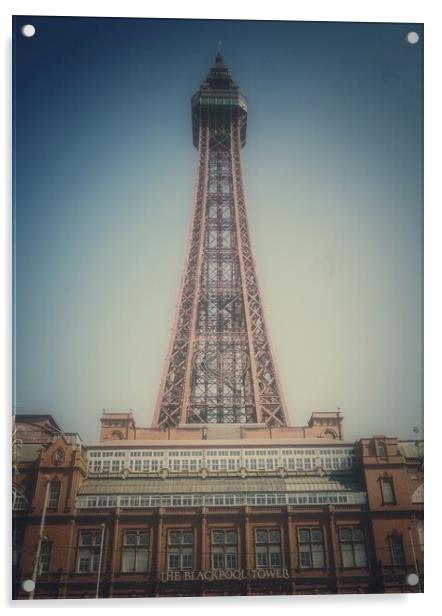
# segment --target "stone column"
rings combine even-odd
[[[244,541],[243,545],[244,563],[244,567],[247,571],[247,573],[254,568],[254,558],[253,549],[254,547],[251,535],[250,526],[250,517],[249,519],[250,508],[247,506],[245,506],[244,511]],[[246,590],[248,596],[250,593],[250,581],[248,578],[246,585]]]
[[[296,544],[293,527],[293,514],[288,511],[286,519],[288,551],[288,564],[291,581],[291,588],[294,595],[295,592],[295,570],[297,565],[297,561]]]
[[[69,580],[71,573],[72,562],[74,561],[75,555],[75,546],[73,545],[75,525],[75,520],[74,516],[71,520],[68,534],[66,559],[65,564],[64,573],[61,577],[61,588],[59,594],[59,598],[67,598],[67,589]],[[74,566],[75,568],[75,561]]]
[[[114,581],[115,573],[119,567],[119,561],[121,564],[121,557],[120,559],[117,557],[121,556],[121,551],[118,550],[118,542],[119,528],[120,514],[119,509],[116,509],[115,513],[113,529],[112,538],[110,543],[111,545],[111,568],[109,580],[109,597],[113,596],[114,585]]]
[[[200,556],[201,570],[205,571],[211,568],[211,560],[209,552],[209,546],[207,530],[207,507],[202,507],[201,523],[200,527],[201,537],[201,545]]]
[[[328,505],[327,528],[328,537],[327,546],[330,576],[333,592],[337,594],[339,586],[338,581],[338,572],[337,568],[338,556],[338,546],[333,509],[332,505]]]

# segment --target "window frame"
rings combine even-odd
[[[16,512],[19,511],[27,511],[29,507],[29,503],[25,495],[14,485],[12,488],[12,511]]]
[[[339,527],[338,532],[339,541],[341,556],[342,568],[346,569],[353,568],[365,569],[368,568],[368,560],[367,539],[365,530],[362,526],[356,525],[344,525]],[[363,546],[364,564],[360,564],[356,561],[360,555],[358,547]],[[351,539],[342,539],[342,531],[351,531]],[[355,539],[355,532],[358,531],[362,533],[362,540]],[[345,558],[349,556],[351,553],[352,564],[345,564]],[[344,546],[350,547],[350,550],[343,550]]]
[[[324,540],[324,532],[322,527],[312,526],[305,527],[305,525],[297,528],[298,548],[298,557],[299,567],[302,569],[325,569],[326,567],[325,545]],[[322,564],[315,564],[315,552],[322,554]],[[302,559],[302,554],[308,554],[310,564],[303,564]],[[313,533],[318,531],[321,535],[321,540],[316,542],[313,538]],[[301,539],[301,532],[308,532],[308,540]],[[302,551],[302,547],[308,547],[308,551]],[[320,550],[316,549],[319,545]]]
[[[281,529],[278,527],[258,527],[254,529],[254,547],[255,565],[256,569],[282,569],[283,567],[282,537]],[[278,565],[272,565],[272,556],[276,554],[278,555],[279,563]],[[266,532],[266,540],[264,541],[258,540],[258,534]],[[274,533],[277,532],[279,536],[278,540],[271,540],[271,533]],[[265,563],[260,565],[259,561],[259,555],[265,555]]]
[[[12,546],[11,554],[12,566],[16,567],[19,565],[23,549],[23,545],[25,532],[25,527],[17,525],[15,520],[13,518],[12,529]]]
[[[120,572],[126,574],[144,574],[150,571],[150,563],[151,533],[150,529],[143,529],[137,528],[135,529],[127,528],[122,530],[121,549],[121,555]],[[132,569],[126,568],[125,557],[132,552],[134,553],[133,560],[134,565]],[[137,537],[134,545],[127,542],[127,536],[133,534]],[[137,567],[139,560],[143,562],[140,555],[145,556],[145,568],[140,568]],[[147,543],[144,544],[139,541],[142,535],[147,535]]]
[[[42,542],[40,552],[39,558],[38,573],[40,575],[48,575],[50,572],[51,561],[52,555],[52,542],[48,540]]]
[[[404,567],[407,565],[407,561],[405,552],[405,548],[402,534],[396,531],[394,531],[389,535],[390,553],[391,562],[393,567]]]
[[[170,528],[167,532],[166,567],[167,571],[190,571],[194,568],[195,552],[195,533],[193,528],[181,529]],[[179,542],[172,542],[170,537],[174,534],[179,534],[180,538]],[[170,565],[171,560],[171,556],[176,557],[178,565],[177,567]],[[191,535],[192,539],[191,543],[184,540],[185,535]],[[189,558],[190,556],[190,565],[185,565],[185,560]]]
[[[382,475],[379,479],[382,501],[382,505],[396,505],[396,497],[395,493],[393,477],[389,475]],[[390,492],[387,491],[390,490]]]
[[[47,508],[53,510],[57,510],[60,504],[61,490],[61,481],[58,479],[54,479],[49,482],[49,486],[48,499]],[[51,493],[54,487],[57,488],[55,495]]]
[[[387,447],[386,440],[383,438],[376,438],[374,439],[375,449],[375,453],[377,458],[387,458]]]
[[[98,573],[98,565],[101,549],[102,529],[79,529],[77,544],[78,545],[77,556],[75,572],[78,574],[89,575]],[[80,566],[82,559],[81,554],[83,552],[89,551],[88,566],[87,570],[82,570]],[[92,543],[89,545],[82,542],[82,538],[87,534],[92,534]],[[104,544],[103,549],[104,551]]]
[[[216,528],[211,530],[211,563],[212,569],[221,570],[234,570],[239,568],[239,554],[238,547],[239,545],[238,532],[236,528],[228,528],[220,529]],[[215,553],[221,555],[222,559],[222,566],[220,567],[215,566]],[[219,533],[223,535],[223,542],[215,542],[215,533]],[[235,535],[235,542],[229,542],[227,538],[229,532]],[[228,561],[233,554],[234,556],[234,566],[231,566]]]

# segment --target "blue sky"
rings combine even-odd
[[[244,171],[257,264],[274,348],[292,424],[303,425],[313,411],[343,409],[345,435],[351,438],[377,433],[412,437],[412,426],[422,422],[422,91],[423,31],[419,24],[376,24],[17,17],[14,26],[14,89],[15,405],[18,410],[49,410],[66,430],[79,432],[88,441],[97,439],[101,410],[134,410],[139,425],[150,424],[166,352],[185,254],[197,154],[191,139],[190,98],[204,78],[214,57],[218,40],[222,40],[224,58],[249,102],[248,139],[244,152]],[[29,40],[19,35],[20,27],[32,20],[37,34]],[[405,34],[412,29],[422,36],[418,45],[408,45]]]

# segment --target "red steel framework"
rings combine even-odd
[[[256,423],[276,427],[288,425],[286,410],[269,340],[252,252],[242,176],[241,150],[246,140],[247,103],[231,76],[218,50],[214,66],[199,90],[192,98],[193,139],[199,153],[193,211],[188,250],[172,334],[152,427],[162,429],[174,428],[181,424],[229,424]]]

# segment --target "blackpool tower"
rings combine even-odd
[[[198,91],[192,98],[193,143],[198,150],[197,173],[189,242],[171,338],[152,427],[158,429],[169,429],[185,424],[260,424],[269,427],[288,426],[288,419],[268,334],[252,249],[242,173],[241,150],[246,141],[247,101],[232,78],[219,50],[214,65]]]

